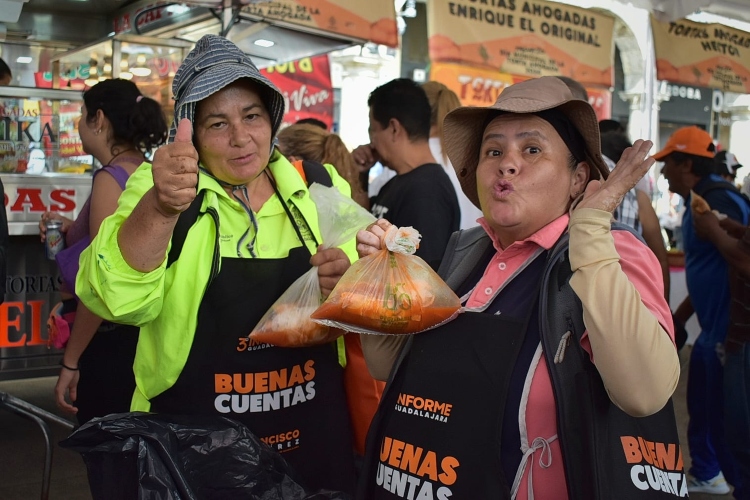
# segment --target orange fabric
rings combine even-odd
[[[359,335],[349,332],[345,336],[345,342],[347,362],[344,372],[344,383],[352,425],[355,451],[360,456],[364,455],[365,445],[368,429],[378,407],[386,382],[377,381],[371,377],[365,362]]]
[[[295,161],[291,163],[298,172],[305,183],[307,185],[307,181],[303,166],[303,160],[295,160]]]

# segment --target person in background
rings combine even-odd
[[[83,252],[75,290],[83,302],[99,316],[141,327],[133,369],[137,383],[130,410],[172,415],[193,415],[231,418],[247,426],[258,438],[273,442],[307,488],[351,492],[354,488],[354,454],[341,365],[342,343],[335,341],[308,347],[284,348],[252,343],[248,337],[255,325],[292,283],[316,265],[322,295],[327,296],[356,257],[355,239],[338,248],[323,249],[315,205],[303,177],[273,144],[284,116],[284,97],[239,47],[221,36],[203,35],[177,70],[172,87],[175,98],[174,121],[169,143],[155,151],[152,163],[138,170],[131,178],[114,214],[106,219],[92,245]],[[324,167],[335,188],[348,197],[351,189],[331,165]],[[280,445],[277,437],[289,433],[299,436]]]
[[[600,134],[611,132],[625,133],[627,132],[625,128],[619,121],[611,119],[603,119],[599,121],[599,126]]]
[[[745,226],[728,217],[720,220],[713,212],[709,211],[702,214],[694,214],[693,221],[697,236],[711,242],[719,251],[730,267],[730,290],[732,302],[730,308],[730,325],[724,345],[724,405],[726,442],[736,461],[738,474],[741,479],[732,494],[736,500],[750,500],[750,227]]]
[[[667,253],[658,218],[647,194],[636,186],[626,194],[621,204],[615,209],[614,218],[632,227],[642,235],[646,243],[657,258],[661,267],[664,284],[664,297],[669,303],[670,285],[670,272],[667,257]],[[613,168],[620,159],[623,151],[632,146],[631,142],[624,132],[611,131],[601,134],[602,150],[603,156],[609,167]]]
[[[581,446],[580,421],[593,436],[608,424],[604,412],[582,404],[572,416],[559,401],[567,402],[573,391],[587,391],[582,400],[608,400],[631,416],[651,415],[665,407],[679,380],[679,361],[672,339],[672,324],[656,259],[629,230],[611,231],[612,210],[653,162],[647,155],[652,142],[637,141],[611,173],[601,158],[596,116],[589,103],[574,98],[569,89],[554,76],[523,81],[505,89],[492,107],[462,107],[446,115],[444,144],[468,198],[483,209],[479,227],[458,234],[478,234],[465,244],[482,252],[454,292],[465,299],[466,310],[454,320],[432,330],[411,336],[369,335],[362,338],[368,365],[376,378],[390,380],[368,439],[365,471],[358,498],[368,500],[397,498],[395,486],[383,481],[383,471],[399,464],[405,470],[406,457],[427,449],[443,467],[439,479],[455,498],[566,499],[569,491],[583,491],[595,480],[602,456],[620,451]],[[551,250],[569,233],[570,288],[583,304],[582,321],[587,334],[546,347],[549,336],[541,325],[547,313],[539,299],[547,294],[540,289]],[[566,349],[581,349],[601,378],[596,385],[566,383],[574,378],[556,376]],[[382,220],[356,236],[361,258],[378,250],[389,221]],[[574,324],[562,314],[546,322]],[[573,454],[564,455],[565,443],[575,443]],[[425,400],[442,419],[427,418],[429,410]],[[622,475],[630,479],[630,466]],[[438,483],[437,471],[431,481]]]
[[[328,128],[325,122],[316,118],[309,117],[307,118],[303,118],[294,123],[300,125],[312,125],[327,131]]]
[[[339,136],[309,122],[303,123],[298,122],[281,130],[277,137],[280,151],[291,161],[306,160],[331,164],[337,171],[350,185],[352,192],[352,198],[365,208],[369,210],[369,199],[359,183],[359,172],[349,151]]]
[[[728,151],[721,151],[716,154],[715,159],[716,169],[715,173],[717,174],[730,183],[735,184],[736,182],[737,170],[743,167],[739,162],[734,154]]]
[[[146,159],[146,154],[165,142],[168,129],[160,104],[142,94],[133,82],[119,79],[101,81],[84,92],[78,129],[84,151],[92,156],[103,166],[94,173],[91,193],[77,218],[72,220],[54,212],[45,212],[39,225],[43,242],[46,234],[46,222],[53,219],[61,221],[68,251],[74,254],[63,257],[77,261],[81,250],[76,248],[81,240],[89,241],[95,238],[103,220],[114,212],[126,181]],[[138,335],[138,327],[104,321],[73,297],[73,291],[64,286],[62,315],[75,311],[75,319],[61,363],[62,367],[55,388],[55,400],[60,409],[74,413],[81,424],[95,417],[128,411],[135,385],[132,367]]]
[[[653,156],[656,160],[664,162],[662,173],[668,182],[670,191],[679,195],[687,205],[682,217],[682,228],[685,256],[685,273],[688,295],[674,312],[674,320],[684,325],[692,315],[696,314],[701,330],[691,350],[687,390],[688,426],[688,444],[691,457],[691,465],[688,489],[692,493],[724,494],[729,492],[728,482],[740,490],[744,487],[725,438],[724,415],[722,349],[729,326],[730,294],[728,264],[711,241],[701,239],[695,232],[691,207],[693,193],[702,196],[711,208],[715,209],[741,224],[747,225],[750,209],[740,195],[732,191],[732,186],[715,173],[715,146],[711,137],[706,131],[694,126],[680,128],[673,133],[662,150]],[[707,189],[718,182],[717,188]]]
[[[12,74],[10,69],[6,62],[0,57],[0,86],[7,86],[11,84],[12,78]]]
[[[371,211],[377,218],[386,217],[398,227],[412,226],[423,235],[416,254],[437,270],[451,234],[460,228],[460,211],[455,190],[448,176],[441,165],[436,162],[429,145],[431,108],[425,91],[414,81],[407,79],[396,79],[375,89],[368,98],[370,144],[359,146],[352,153],[361,171],[367,171],[378,161],[398,174],[385,184],[371,201]]]
[[[443,84],[435,81],[429,81],[421,85],[427,95],[431,107],[430,134],[429,145],[434,157],[443,167],[454,187],[458,200],[461,213],[460,229],[467,229],[478,225],[477,221],[482,215],[481,211],[466,197],[462,190],[454,169],[442,146],[443,128],[443,122],[446,115],[451,111],[461,106],[458,96],[451,90]]]

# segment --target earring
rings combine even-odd
[[[97,135],[99,135],[100,134],[102,130],[100,129],[99,129],[94,133]]]
[[[581,191],[575,191],[577,192],[573,193],[573,198],[577,198],[579,196],[580,192]]]

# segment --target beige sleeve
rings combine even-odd
[[[362,334],[360,337],[363,353],[369,372],[374,379],[382,381],[387,381],[390,374],[391,370],[397,359],[401,349],[408,339],[408,335],[386,335]]]
[[[680,371],[679,360],[674,344],[655,316],[642,302],[640,294],[621,268],[610,227],[611,213],[593,209],[578,209],[572,213],[570,221],[570,263],[574,273],[570,283],[583,305],[584,323],[587,329],[594,360],[611,400],[621,409],[632,416],[646,416],[661,410],[676,389]]]

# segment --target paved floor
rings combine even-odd
[[[0,500],[28,500],[41,498],[44,454],[44,444],[41,433],[36,425],[13,414],[0,410],[0,496]],[[55,445],[51,479],[50,500],[90,500],[85,467],[80,457],[77,453],[60,448],[55,444],[66,436],[66,431],[62,427],[52,424],[51,428]],[[5,392],[51,412],[62,415],[55,407],[52,396],[55,378],[39,378],[30,380],[7,382],[0,382],[0,392]],[[687,452],[685,432],[687,421],[685,399],[686,361],[689,355],[689,346],[680,354],[683,361],[682,377],[674,398],[685,459],[686,470],[689,466],[689,456]],[[729,499],[731,496],[694,495],[690,497],[698,500]]]

